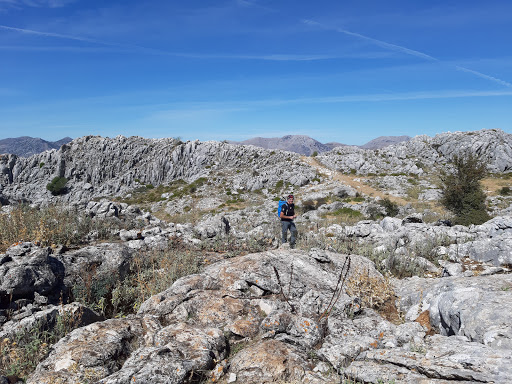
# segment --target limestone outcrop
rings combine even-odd
[[[317,157],[321,162],[331,168],[340,170],[344,172],[356,172],[363,175],[384,173],[391,174],[416,174],[421,175],[433,167],[446,164],[452,156],[467,150],[482,157],[489,165],[489,172],[506,172],[512,170],[512,135],[497,129],[489,129],[472,132],[464,132],[444,133],[431,137],[425,135],[417,136],[408,141],[375,150],[366,150],[353,146],[338,147],[329,152],[323,153]]]
[[[309,252],[277,250],[223,260],[208,267],[202,273],[181,278],[168,289],[148,299],[136,314],[124,319],[115,319],[95,323],[72,332],[55,345],[49,357],[38,366],[28,383],[72,382],[90,380],[100,383],[150,382],[155,383],[185,383],[205,376],[222,383],[269,383],[281,380],[312,383],[329,383],[339,381],[341,376],[354,380],[376,383],[382,381],[439,383],[451,380],[506,383],[511,374],[509,332],[511,314],[505,303],[511,299],[511,291],[504,291],[500,300],[486,300],[482,310],[465,309],[464,297],[457,290],[469,285],[478,290],[493,289],[511,282],[508,276],[485,276],[463,280],[442,279],[439,288],[419,278],[397,286],[397,293],[403,306],[410,307],[405,323],[398,325],[389,321],[371,309],[357,307],[360,293],[347,289],[355,282],[369,278],[377,287],[387,282],[364,257],[314,250]],[[410,313],[417,310],[414,305],[426,306],[429,301],[431,325],[441,330],[441,334],[431,335]],[[479,334],[478,323],[494,321],[488,314],[494,311],[502,311],[499,329],[492,328],[492,334]],[[451,306],[438,296],[452,293]],[[345,287],[339,292],[340,277],[346,274]],[[456,333],[454,327],[457,316],[462,320]],[[439,312],[443,321],[435,323]],[[443,328],[450,318],[450,328]]]

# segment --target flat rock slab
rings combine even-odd
[[[413,278],[397,282],[396,292],[398,296],[401,310],[407,313],[405,318],[413,320],[424,310],[430,311],[430,323],[443,335],[462,335],[468,337],[471,341],[475,341],[497,348],[512,350],[512,292],[512,274],[497,274],[499,275],[465,277],[449,277],[438,279]]]
[[[425,343],[408,349],[377,349],[365,352],[358,356],[357,360],[343,372],[357,382],[372,383],[386,382],[391,379],[396,383],[443,383],[456,381],[458,383],[473,383],[478,382],[509,383],[512,376],[512,357],[509,351],[494,349],[479,343],[470,342],[464,337],[457,336],[449,337],[435,335],[426,339]]]

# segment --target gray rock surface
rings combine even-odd
[[[16,340],[16,334],[23,333],[29,333],[37,327],[39,331],[52,329],[56,324],[58,316],[65,318],[63,326],[68,327],[78,328],[95,322],[104,320],[104,317],[99,315],[90,309],[79,303],[72,303],[64,305],[58,306],[51,305],[44,309],[31,307],[34,308],[35,312],[30,311],[30,308],[26,308],[25,312],[32,312],[25,317],[18,320],[13,319],[3,324],[0,330],[0,339],[9,338],[12,340]]]
[[[354,170],[359,174],[397,173],[422,175],[427,170],[439,165],[446,164],[453,155],[465,150],[469,150],[480,156],[489,163],[489,172],[505,172],[512,169],[512,136],[498,129],[489,129],[472,132],[441,133],[432,138],[425,135],[417,136],[408,141],[375,150],[366,150],[351,146],[339,147],[318,156],[318,160],[329,167],[347,172]]]
[[[425,279],[414,277],[397,283],[396,293],[400,298],[400,309],[406,313],[406,319],[412,320],[425,310],[429,311],[431,325],[438,329],[442,335],[452,335],[465,336],[469,340],[484,344],[495,349],[512,350],[512,325],[510,321],[512,317],[512,309],[509,304],[512,299],[512,274],[476,276],[470,278],[460,277],[447,277],[440,280]]]
[[[75,330],[55,345],[49,357],[38,366],[28,383],[74,382],[88,379],[100,383],[150,382],[155,383],[184,383],[191,379],[213,379],[220,382],[266,383],[284,381],[311,383],[338,383],[341,378],[372,383],[380,381],[441,383],[451,380],[505,383],[511,373],[510,354],[510,310],[504,307],[510,300],[508,290],[502,291],[503,296],[497,295],[499,287],[512,285],[511,275],[496,275],[470,278],[412,279],[397,283],[396,290],[402,306],[410,317],[419,302],[431,310],[431,325],[440,327],[442,334],[429,336],[426,329],[417,322],[409,321],[399,325],[393,324],[371,309],[351,312],[354,299],[344,288],[327,316],[323,315],[331,302],[348,256],[320,250],[306,251],[278,250],[226,259],[209,266],[201,273],[180,278],[170,288],[144,301],[137,315],[97,323]],[[351,254],[347,281],[358,281],[366,277],[381,283],[386,283],[368,259]],[[323,363],[311,364],[313,354]],[[487,327],[491,321],[500,325]],[[474,301],[475,294],[482,300]],[[234,349],[229,360],[224,360]]]
[[[156,186],[182,179],[191,182],[201,177],[217,176],[209,178],[212,183],[216,178],[216,184],[224,185],[228,179],[228,184],[234,189],[256,190],[268,185],[272,186],[284,179],[294,185],[300,186],[306,184],[316,176],[315,170],[301,161],[296,153],[277,151],[272,152],[251,146],[238,146],[217,142],[192,142],[182,143],[174,139],[146,139],[139,137],[127,137],[119,136],[113,139],[91,136],[76,139],[57,150],[48,151],[25,159],[12,155],[1,155],[0,160],[0,189],[4,197],[13,201],[26,200],[40,204],[46,204],[52,201],[69,202],[87,204],[93,197],[121,195],[126,194],[141,186],[150,185]],[[66,177],[68,181],[66,185],[68,192],[60,196],[52,196],[45,186],[56,176]],[[286,169],[280,165],[287,162]]]
[[[8,249],[5,255],[0,256],[0,301],[4,302],[33,297],[35,293],[45,296],[53,293],[60,283],[62,279],[63,268],[60,262],[50,255],[50,249],[37,247],[30,243],[25,242],[14,246]]]

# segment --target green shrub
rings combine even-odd
[[[511,194],[512,192],[512,191],[509,186],[508,188],[506,185],[506,187],[502,187],[498,192],[500,195],[507,196]]]
[[[442,193],[441,203],[449,210],[455,214],[454,223],[464,225],[477,224],[481,224],[490,218],[487,212],[485,202],[486,196],[479,181],[487,175],[487,164],[477,156],[469,152],[462,153],[464,154],[454,156],[451,161],[451,168],[443,170],[440,175],[442,183],[441,189]]]
[[[383,207],[384,207],[387,216],[394,217],[399,213],[399,208],[398,204],[392,201],[388,198],[386,197],[377,203]]]
[[[318,156],[318,152],[316,151],[314,151],[311,155],[311,157],[315,157]]]
[[[51,192],[53,196],[60,195],[66,193],[67,189],[66,185],[68,180],[64,177],[60,177],[56,176],[58,177],[53,178],[51,182],[47,184],[46,188]]]
[[[363,216],[361,212],[352,209],[347,207],[343,207],[331,213],[332,215],[337,216],[346,216],[354,218],[357,218]]]
[[[321,199],[313,200],[303,200],[301,206],[298,207],[299,212],[304,213],[308,212],[309,211],[318,209],[319,207],[327,202],[327,198],[319,198]]]
[[[76,326],[76,322],[80,320],[70,313],[64,313],[57,316],[50,326],[44,324],[40,321],[31,329],[22,329],[12,337],[0,339],[0,375],[7,376],[17,376],[25,380],[34,370],[39,363],[47,357],[51,350],[52,345],[73,330]]]

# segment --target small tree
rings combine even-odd
[[[441,185],[442,194],[441,203],[449,210],[455,214],[455,224],[467,225],[474,224],[480,224],[490,219],[490,217],[487,212],[485,202],[486,196],[479,181],[487,175],[487,164],[480,159],[477,155],[469,152],[463,152],[465,153],[453,156],[451,163],[451,167],[442,171],[441,174],[442,187]]]
[[[399,211],[399,205],[395,202],[391,201],[390,199],[386,197],[377,203],[383,207],[384,207],[387,216],[394,217],[398,215]]]
[[[46,188],[51,192],[54,196],[63,194],[67,191],[66,184],[68,180],[64,177],[60,177],[56,176],[58,177],[53,178],[51,182],[47,184]]]

